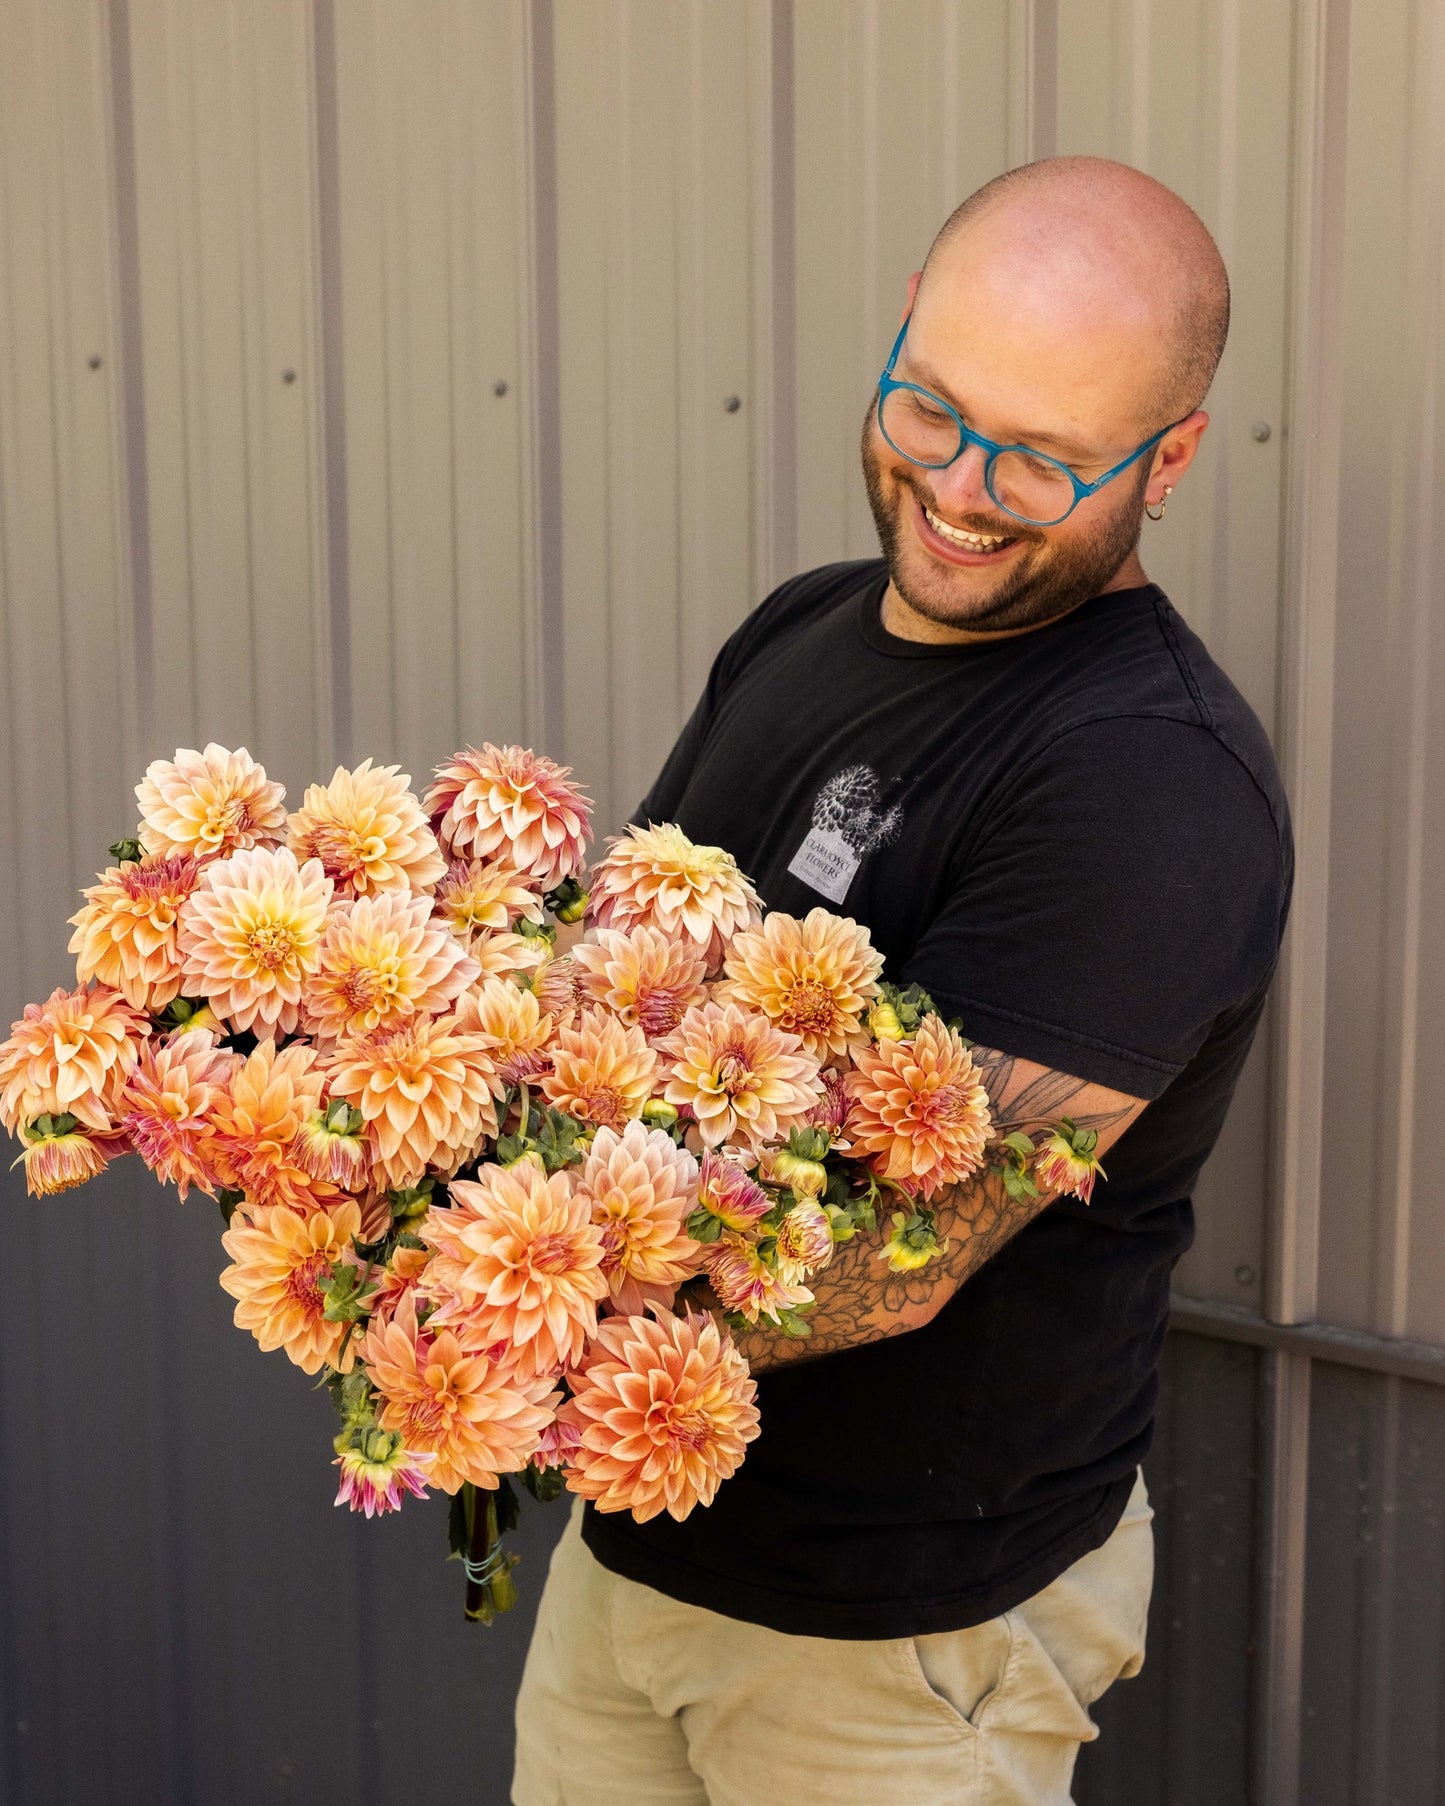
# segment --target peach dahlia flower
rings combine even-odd
[[[394,766],[373,767],[369,758],[352,771],[339,766],[328,785],[311,785],[287,825],[287,842],[299,861],[316,858],[341,894],[358,897],[394,890],[428,893],[445,872],[446,865],[420,804],[409,788],[410,778]]]
[[[234,1262],[220,1274],[220,1285],[238,1301],[233,1317],[238,1327],[252,1331],[263,1351],[282,1349],[301,1370],[314,1375],[324,1364],[349,1372],[356,1359],[356,1337],[347,1337],[348,1324],[327,1322],[321,1285],[337,1261],[352,1255],[351,1240],[360,1231],[360,1215],[354,1200],[346,1199],[324,1208],[299,1211],[280,1205],[249,1208],[222,1237],[222,1245]]]
[[[201,1155],[226,1187],[243,1191],[249,1204],[282,1205],[304,1211],[336,1197],[337,1188],[308,1169],[298,1157],[296,1144],[299,1133],[320,1107],[326,1079],[315,1049],[300,1041],[278,1050],[274,1042],[265,1039],[243,1060],[236,1061],[228,1083],[211,1104],[209,1115],[210,1136],[201,1146]],[[172,1046],[183,1047],[199,1035],[182,1035]]]
[[[367,1328],[364,1356],[381,1399],[377,1415],[381,1427],[401,1435],[408,1450],[431,1456],[425,1483],[452,1495],[466,1482],[494,1489],[500,1474],[519,1471],[537,1450],[552,1417],[555,1394],[550,1377],[522,1378],[477,1349],[464,1349],[454,1333],[430,1319],[424,1328],[418,1325],[413,1294],[406,1295],[387,1324]]]
[[[195,888],[202,868],[190,855],[156,856],[105,870],[97,884],[82,891],[87,906],[68,920],[76,928],[67,950],[78,955],[77,970],[81,982],[93,978],[121,992],[135,1008],[151,1013],[160,1011],[181,991],[182,969],[178,943],[179,909]]]
[[[848,1130],[854,1154],[870,1157],[875,1170],[927,1199],[973,1173],[980,1164],[991,1127],[989,1101],[978,1071],[960,1037],[936,1015],[928,1015],[910,1040],[882,1041],[859,1050],[847,1081],[850,1103]]]
[[[736,1312],[755,1324],[761,1315],[776,1323],[779,1313],[811,1304],[815,1295],[798,1279],[766,1260],[756,1243],[726,1236],[706,1247],[704,1257],[708,1278],[717,1297],[726,1310]]]
[[[695,942],[674,940],[655,928],[642,923],[627,932],[603,928],[596,931],[596,942],[578,944],[570,955],[576,967],[576,985],[583,998],[615,1013],[626,1023],[638,1025],[650,1040],[669,1033],[676,1027],[686,1009],[706,999],[706,955]]]
[[[497,1132],[485,1037],[456,1031],[447,1019],[415,1014],[397,1025],[339,1043],[329,1061],[330,1092],[354,1105],[367,1121],[376,1183],[385,1188],[413,1185],[430,1169],[453,1172],[483,1136]]]
[[[423,1238],[434,1253],[437,1308],[432,1322],[461,1329],[469,1346],[506,1347],[505,1360],[526,1376],[554,1374],[581,1358],[586,1339],[596,1331],[598,1301],[607,1295],[607,1281],[600,1270],[605,1249],[601,1230],[591,1222],[589,1198],[576,1192],[566,1171],[548,1175],[532,1159],[509,1166],[483,1165],[476,1181],[455,1181],[449,1189],[464,1211],[433,1210],[426,1220]]]
[[[659,1060],[638,1026],[630,1027],[603,1009],[586,1009],[558,1033],[552,1047],[553,1067],[539,1082],[552,1105],[588,1123],[621,1129],[629,1119],[638,1117],[650,1097],[659,1071]]]
[[[423,799],[443,846],[454,856],[502,860],[547,891],[582,869],[589,834],[590,804],[583,792],[568,780],[571,770],[519,746],[496,747],[486,742],[480,749],[468,747],[436,769],[436,778]]]
[[[101,1172],[110,1162],[103,1142],[83,1131],[75,1129],[58,1134],[26,1136],[22,1159],[28,1195],[38,1197],[54,1195],[83,1184]]]
[[[205,860],[276,842],[285,832],[284,786],[271,781],[244,748],[233,752],[211,742],[201,751],[178,749],[174,761],[153,760],[135,791],[142,813],[138,834],[148,856],[192,855]]]
[[[521,916],[542,917],[542,905],[533,881],[523,879],[514,869],[503,863],[478,859],[453,859],[434,892],[434,911],[450,932],[469,945],[479,935],[508,930],[514,920]]]
[[[328,914],[315,968],[303,982],[303,1014],[307,1028],[320,1039],[328,1041],[370,1033],[416,1011],[444,1012],[479,973],[459,942],[431,917],[429,898],[393,890],[334,903]]]
[[[871,1039],[862,1019],[875,993],[884,961],[872,944],[867,930],[852,920],[815,907],[801,920],[778,911],[767,915],[759,925],[735,937],[727,951],[724,968],[728,982],[724,994],[763,1013],[778,1026],[799,1036],[808,1052],[821,1063],[835,1062]]]
[[[254,848],[209,862],[194,893],[181,908],[179,941],[187,993],[204,995],[217,1013],[235,1028],[289,1034],[300,1021],[304,980],[316,969],[333,886],[317,860],[300,865],[288,848]]]
[[[718,847],[695,844],[673,823],[634,829],[625,836],[609,839],[607,853],[593,871],[589,910],[597,926],[625,930],[637,925],[653,925],[669,938],[689,940],[704,951],[709,971],[718,968],[729,940],[761,918],[761,906],[755,891],[730,854]]]
[[[567,1486],[605,1512],[629,1510],[640,1523],[666,1510],[674,1519],[683,1520],[696,1504],[710,1505],[720,1483],[734,1473],[759,1430],[754,1385],[742,1356],[712,1317],[659,1311],[655,1320],[639,1316],[611,1318],[601,1325],[583,1369],[571,1377],[575,1395],[557,1414],[581,1433],[567,1474]]]
[[[498,1088],[533,1080],[551,1064],[546,1047],[553,1032],[553,1019],[543,1011],[537,996],[504,978],[486,978],[459,997],[451,1018],[457,1030],[482,1037],[486,1043],[486,1062]]]
[[[43,1004],[28,1004],[0,1049],[0,1121],[13,1135],[38,1116],[71,1114],[92,1131],[111,1130],[123,1088],[151,1028],[148,1019],[117,992],[103,986],[81,986],[69,992],[57,987]]]
[[[702,1141],[711,1146],[734,1140],[756,1152],[766,1143],[783,1138],[815,1102],[819,1088],[819,1067],[797,1036],[776,1027],[764,1016],[731,1003],[709,1002],[689,1010],[674,1033],[659,1043],[659,1051],[670,1061],[670,1074],[664,1095],[669,1103],[694,1111]]]
[[[239,1056],[218,1047],[216,1035],[206,1030],[194,1030],[161,1042],[147,1042],[127,1082],[120,1104],[121,1122],[135,1150],[160,1181],[176,1183],[182,1202],[193,1184],[210,1193],[217,1184],[209,1147],[213,1132],[213,1113],[226,1098],[229,1084],[241,1062]]]
[[[620,1132],[608,1127],[599,1128],[577,1177],[577,1188],[604,1240],[602,1268],[614,1310],[626,1314],[641,1312],[647,1303],[671,1305],[677,1285],[700,1271],[701,1247],[687,1234],[686,1221],[697,1201],[698,1162],[664,1133],[633,1120]]]

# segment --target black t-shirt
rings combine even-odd
[[[787,582],[744,622],[719,653],[702,699],[636,819],[678,822],[693,839],[733,851],[769,908],[801,915],[820,903],[865,923],[896,981],[920,981],[971,1039],[1152,1102],[1109,1152],[1091,1207],[1063,1198],[1037,1216],[920,1330],[758,1376],[762,1432],[710,1508],[642,1524],[587,1507],[583,1539],[604,1566],[679,1599],[794,1634],[875,1639],[966,1627],[1019,1604],[1110,1534],[1149,1443],[1171,1268],[1192,1239],[1191,1188],[1218,1132],[1262,1009],[1287,910],[1293,864],[1287,808],[1270,746],[1251,709],[1156,586],[1103,594],[1048,626],[1004,641],[943,646],[898,639],[881,626],[882,562],[830,566]]]

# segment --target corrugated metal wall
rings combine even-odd
[[[0,0],[0,533],[4,1018],[66,976],[63,916],[132,811],[127,791],[145,760],[185,742],[244,742],[294,789],[341,758],[397,757],[416,775],[465,737],[526,738],[576,762],[611,825],[641,796],[720,639],[777,577],[874,546],[856,466],[856,432],[913,270],[947,209],[997,169],[1051,151],[1104,151],[1156,172],[1201,209],[1232,267],[1236,317],[1202,461],[1145,543],[1145,560],[1247,692],[1281,745],[1296,809],[1301,877],[1286,974],[1202,1193],[1151,1478],[1165,1514],[1152,1664],[1103,1711],[1109,1735],[1083,1759],[1082,1800],[1424,1803],[1445,1785],[1439,1705],[1445,1257],[1436,1127],[1445,1065],[1439,602],[1445,559],[1445,0],[506,0]],[[0,1799],[30,1802],[389,1802],[444,1788],[500,1801],[525,1621],[464,1633],[433,1512],[359,1529],[328,1509],[324,1405],[230,1329],[213,1220],[120,1171],[61,1205],[31,1212],[8,1176],[0,1368]],[[553,1525],[529,1526],[532,1589]]]

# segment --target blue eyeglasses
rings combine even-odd
[[[1058,525],[1083,500],[1097,492],[1160,442],[1180,421],[1167,425],[1093,482],[1083,482],[1061,461],[1023,445],[1000,446],[970,429],[950,403],[915,384],[899,381],[892,374],[910,323],[905,318],[878,383],[877,420],[885,440],[901,456],[927,469],[944,469],[972,445],[986,453],[984,480],[987,493],[1000,509],[1023,522],[1040,526]]]

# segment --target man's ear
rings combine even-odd
[[[910,275],[907,281],[907,303],[900,319],[900,325],[908,318],[912,311],[922,272],[917,271]]]

